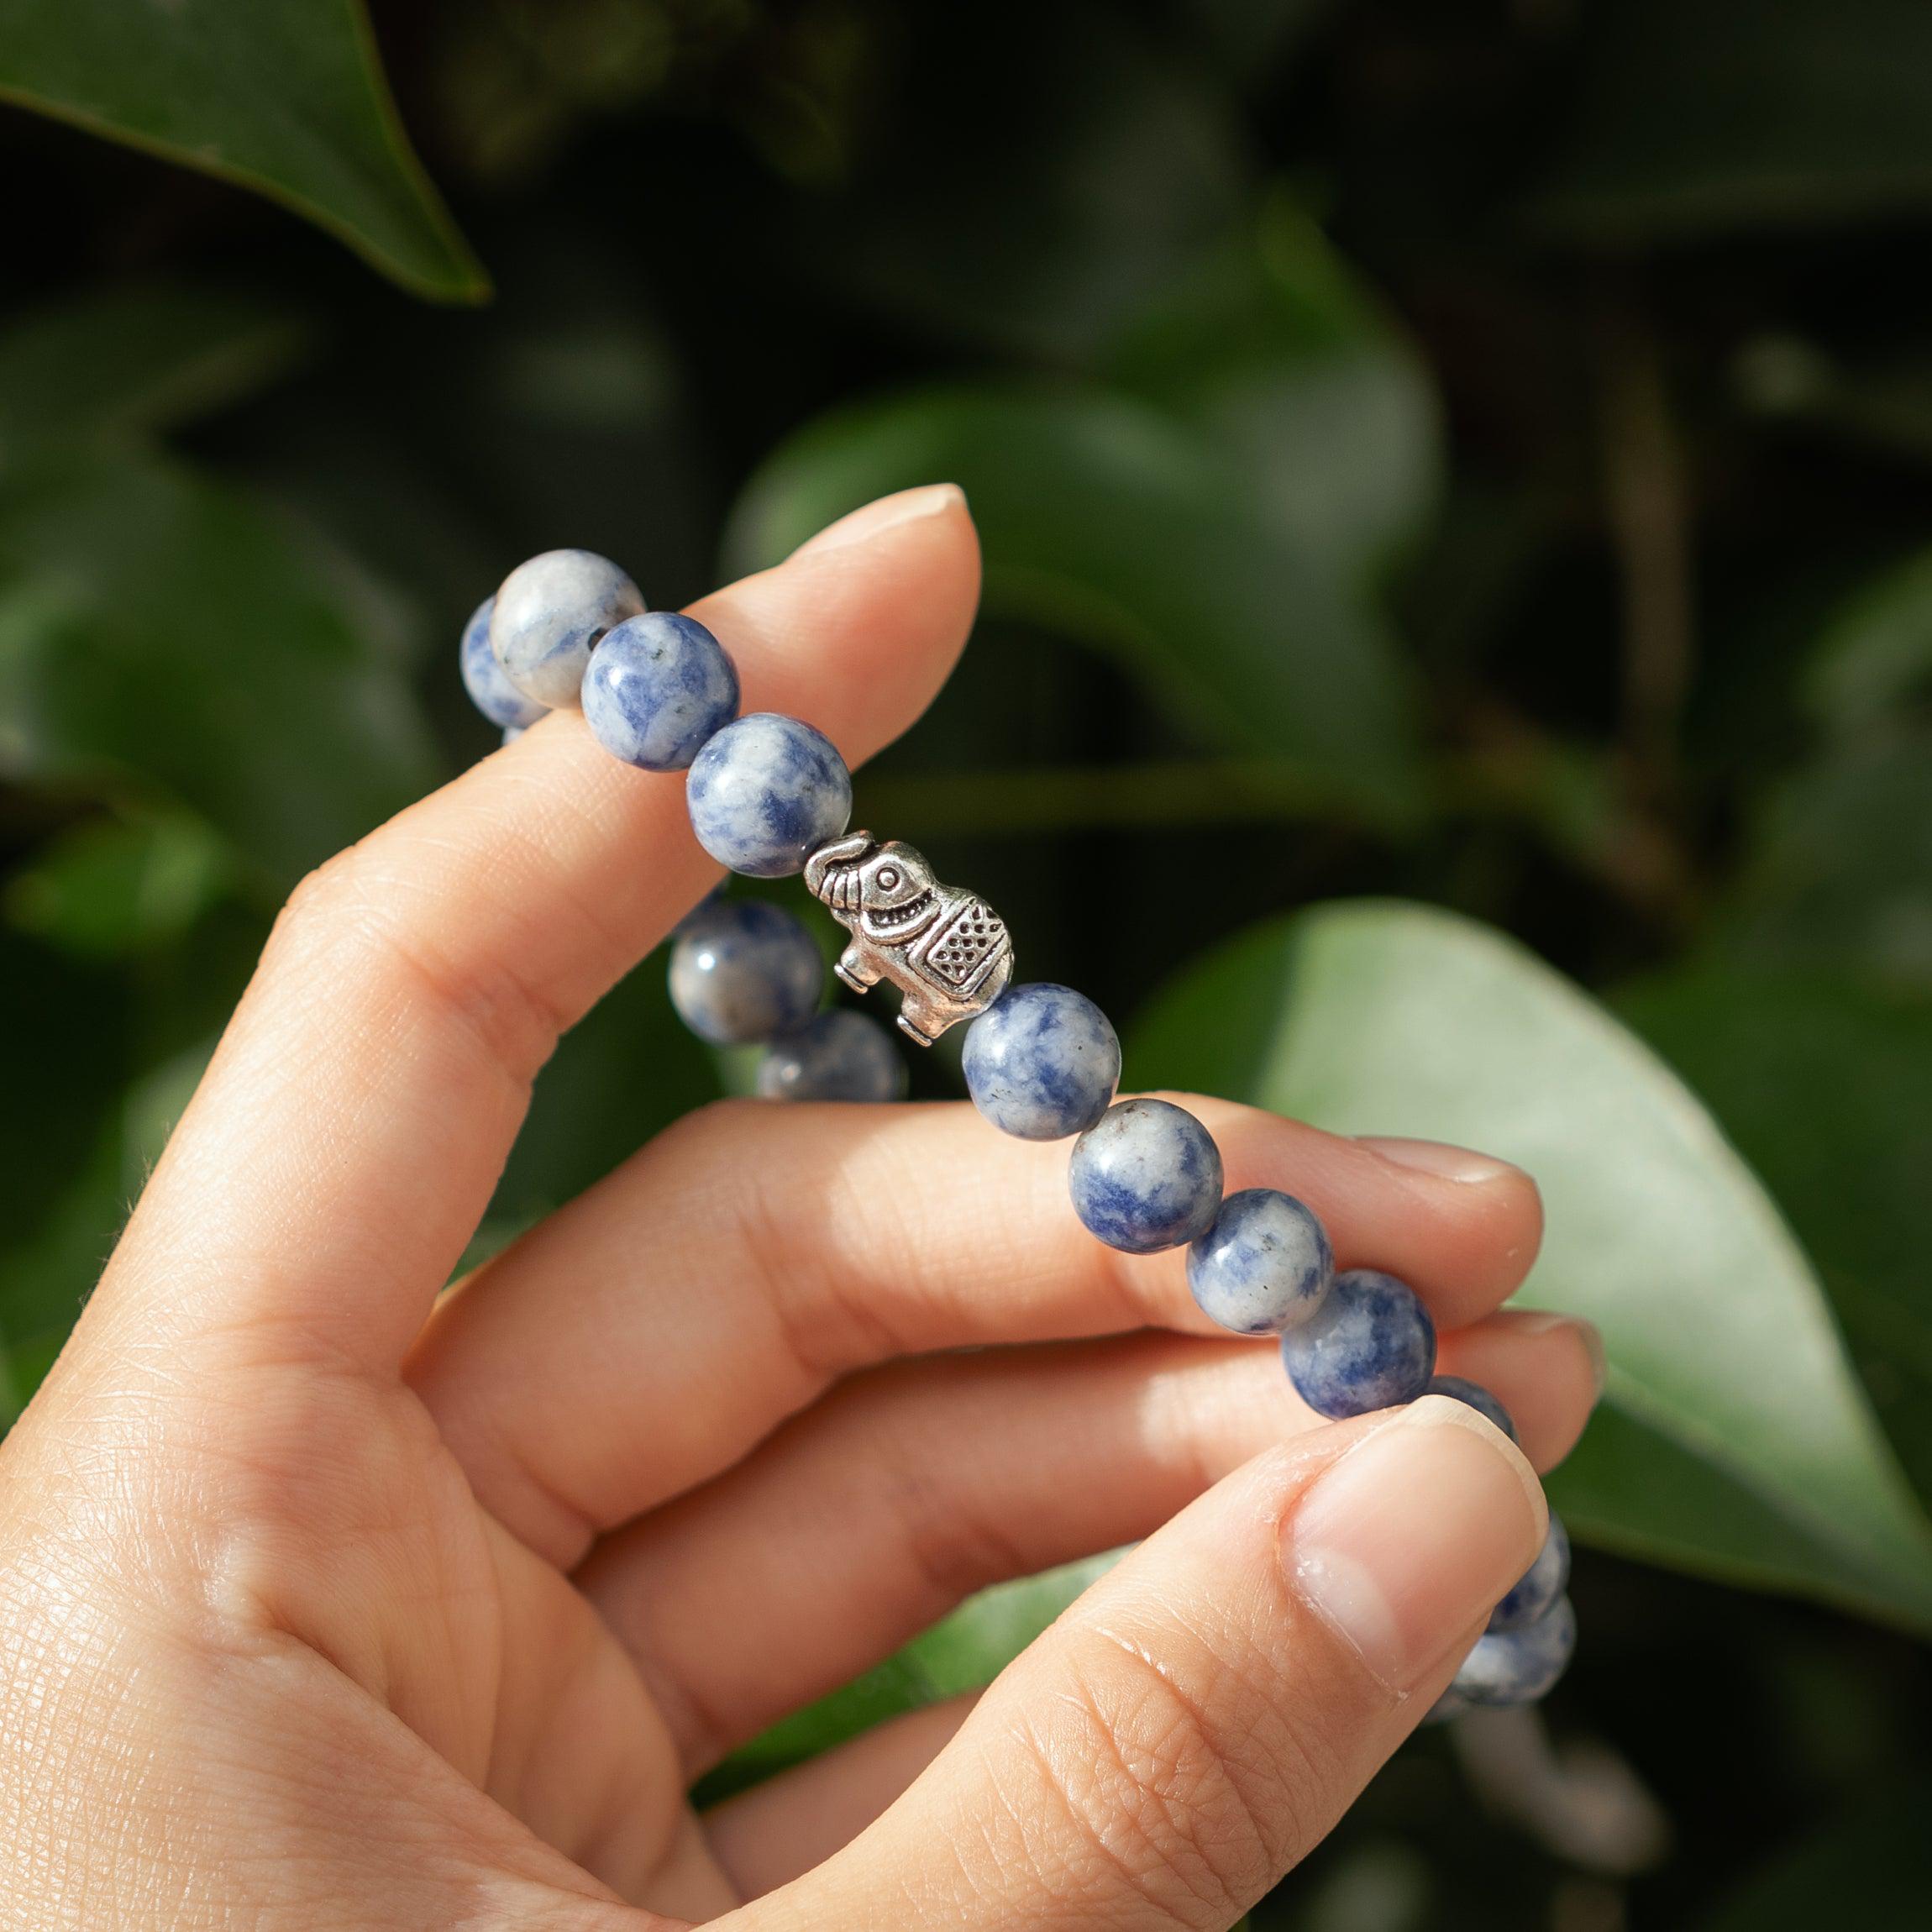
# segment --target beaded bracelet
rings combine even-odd
[[[1315,1413],[1341,1420],[1438,1393],[1468,1403],[1515,1440],[1514,1423],[1495,1396],[1470,1381],[1435,1374],[1436,1338],[1430,1315],[1407,1284],[1373,1268],[1336,1272],[1326,1230],[1310,1208],[1283,1191],[1259,1187],[1224,1195],[1221,1157],[1207,1128],[1186,1110],[1153,1097],[1116,1100],[1121,1057],[1116,1031],[1093,1001],[1054,983],[1011,984],[1014,950],[1004,921],[978,895],[942,884],[912,847],[849,831],[851,777],[832,742],[806,722],[772,713],[740,714],[737,669],[712,633],[689,617],[647,610],[636,585],[609,560],[584,550],[556,550],[520,564],[472,617],[461,639],[461,674],[476,706],[512,740],[549,709],[580,706],[597,741],[619,759],[650,772],[685,771],[690,823],[704,850],[732,872],[764,879],[797,874],[849,937],[834,971],[857,994],[889,980],[900,993],[898,1029],[921,1047],[968,1021],[962,1064],[973,1104],[1000,1131],[1031,1141],[1074,1139],[1068,1184],[1075,1214],[1096,1237],[1137,1255],[1187,1246],[1186,1277],[1195,1301],[1219,1325],[1242,1336],[1275,1335],[1292,1384]],[[822,1011],[823,956],[806,927],[782,908],[712,895],[681,924],[671,952],[669,990],[678,1013],[698,1036],[716,1046],[763,1045],[756,1089],[772,1100],[893,1100],[906,1091],[906,1067],[879,1026],[849,1009]],[[1561,1676],[1574,1646],[1567,1535],[1554,1514],[1536,1562],[1503,1599],[1432,1715],[1539,1699]]]

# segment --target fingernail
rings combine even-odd
[[[847,514],[806,541],[794,554],[811,554],[871,541],[886,531],[937,514],[964,501],[963,493],[955,484],[943,483],[909,489],[880,498]]]
[[[1400,1137],[1358,1137],[1360,1143],[1396,1166],[1473,1185],[1488,1183],[1504,1176],[1525,1177],[1522,1169],[1500,1159],[1452,1144]]]
[[[1567,1330],[1572,1331],[1587,1355],[1592,1368],[1595,1399],[1602,1398],[1607,1375],[1607,1353],[1600,1329],[1588,1319],[1557,1311],[1505,1310],[1517,1331],[1534,1337]]]
[[[1530,1567],[1541,1545],[1548,1516],[1537,1478],[1516,1448],[1477,1411],[1448,1397],[1425,1396],[1404,1409],[1333,1463],[1301,1498],[1284,1530],[1280,1554],[1291,1585],[1318,1617],[1360,1656],[1367,1669],[1387,1688],[1404,1695],[1443,1661]]]

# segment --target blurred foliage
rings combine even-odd
[[[859,808],[990,895],[1022,937],[1027,973],[1081,984],[1128,1024],[1133,1074],[1232,1093],[1338,1126],[1469,1138],[1525,1163],[1546,1188],[1551,1235],[1526,1299],[1590,1311],[1610,1339],[1609,1399],[1553,1489],[1583,1540],[1574,1588],[1589,1640],[1551,1708],[1559,1733],[1620,1749],[1670,1814],[1675,1851],[1654,1872],[1579,1871],[1477,1807],[1436,1733],[1418,1738],[1255,1920],[1256,1932],[1782,1925],[1854,1900],[1861,1924],[1903,1923],[1923,1896],[1932,1759],[1932,1566],[1923,1505],[1932,1483],[1932,18],[1909,0],[995,0],[969,12],[820,0],[389,0],[369,29],[354,0],[205,0],[162,10],[29,3],[0,25],[0,135],[17,202],[0,354],[0,1403],[11,1415],[56,1351],[295,877],[491,743],[455,689],[450,640],[507,561],[563,541],[619,555],[659,603],[681,601],[879,491],[947,474],[967,486],[986,542],[987,609],[973,649],[929,717],[860,778]],[[676,1026],[649,961],[560,1047],[473,1251],[486,1254],[734,1076]],[[889,1711],[982,1683],[1094,1573],[1091,1563],[990,1593],[726,1767],[718,1790],[835,1742]],[[459,239],[401,134],[390,87],[467,237]],[[923,1095],[958,1091],[956,1053],[916,1070]]]

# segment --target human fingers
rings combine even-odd
[[[1499,1593],[1531,1560],[1547,1520],[1533,1473],[1501,1433],[1461,1403],[1430,1396],[1404,1409],[1341,1425],[1264,1454],[1218,1486],[1101,1579],[1000,1678],[910,1791],[839,1854],[727,1919],[732,1932],[890,1924],[903,1932],[993,1932],[1022,1924],[1047,1932],[1221,1932],[1322,1837],[1452,1676]]]
[[[1504,1308],[1479,1323],[1441,1337],[1437,1372],[1464,1378],[1489,1390],[1503,1401],[1528,1457],[1540,1472],[1553,1468],[1570,1453],[1604,1389],[1605,1367],[1603,1339],[1593,1324],[1580,1318],[1551,1311]]]
[[[889,1807],[948,1741],[978,1699],[974,1693],[934,1704],[887,1720],[837,1747],[786,1771],[711,1809],[701,1820],[714,1856],[742,1898],[755,1898],[805,1873],[847,1844]]]
[[[995,1131],[969,1106],[775,1106],[747,1101],[706,1110],[681,1123],[480,1272],[436,1310],[407,1370],[481,1499],[522,1538],[568,1567],[596,1536],[718,1473],[843,1373],[900,1353],[1116,1332],[1151,1324],[1215,1335],[1188,1294],[1182,1252],[1130,1257],[1093,1239],[1067,1199],[1067,1147],[1019,1142]],[[1516,1168],[1458,1150],[1431,1148],[1426,1166],[1248,1107],[1187,1096],[1221,1144],[1230,1188],[1275,1185],[1309,1202],[1329,1228],[1341,1264],[1383,1266],[1413,1284],[1445,1328],[1480,1319],[1519,1283],[1535,1252],[1541,1221],[1535,1185]]]
[[[142,1346],[197,1332],[244,1337],[259,1325],[298,1347],[368,1368],[394,1368],[474,1230],[525,1109],[530,1081],[559,1036],[646,952],[717,875],[688,826],[681,774],[642,773],[606,755],[575,712],[559,712],[333,860],[297,890],[195,1099],[175,1131],[91,1315],[90,1331],[121,1317]],[[875,504],[773,570],[722,591],[695,607],[737,659],[747,708],[774,707],[818,724],[856,761],[912,722],[942,681],[967,633],[977,593],[979,554],[963,497],[948,486]]]
[[[722,1477],[602,1541],[577,1578],[636,1662],[692,1777],[768,1725],[871,1667],[979,1588],[1141,1539],[1268,1445],[1326,1425],[1294,1393],[1273,1345],[1146,1332],[1123,1338],[921,1358],[852,1378]],[[1557,1327],[1499,1336],[1483,1347],[1493,1387],[1536,1419],[1523,1441],[1533,1464],[1554,1459],[1580,1432],[1591,1399],[1588,1383],[1569,1376],[1575,1337]],[[1567,1385],[1567,1404],[1522,1399],[1546,1380]],[[769,1641],[782,1614],[785,1642]]]

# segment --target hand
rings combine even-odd
[[[1089,1239],[1065,1198],[1066,1148],[1007,1140],[964,1106],[714,1106],[685,1121],[444,1298],[554,1042],[713,882],[685,821],[680,784],[609,759],[575,715],[557,715],[323,868],[297,892],[71,1341],[0,1457],[0,1924],[9,1927],[479,1927],[603,1932],[726,1916],[734,1928],[1224,1928],[1320,1837],[1430,1704],[1544,1530],[1530,1467],[1486,1422],[1441,1398],[1344,1425],[1320,1425],[1292,1396],[1273,1347],[1220,1336],[1192,1307],[1179,1252],[1132,1260]],[[1567,1451],[1593,1399],[1592,1336],[1580,1323],[1497,1311],[1536,1247],[1538,1198],[1515,1168],[1430,1145],[1348,1142],[1233,1105],[1194,1101],[1225,1150],[1229,1186],[1283,1185],[1322,1214],[1344,1264],[1383,1264],[1414,1283],[1446,1330],[1442,1363],[1497,1390],[1538,1466]],[[974,534],[957,491],[889,498],[698,608],[738,657],[751,707],[797,711],[861,758],[917,716],[962,645],[978,590]],[[684,1793],[725,1751],[876,1661],[982,1584],[1145,1538],[977,1703],[914,1714],[698,1818]]]

